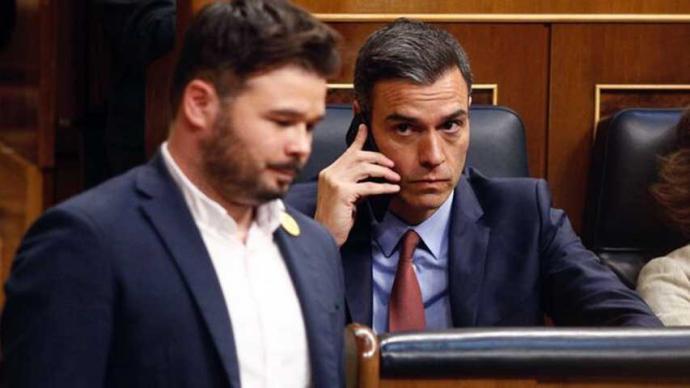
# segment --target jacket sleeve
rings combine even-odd
[[[536,186],[536,197],[540,218],[540,251],[543,281],[542,293],[546,310],[557,325],[574,326],[661,326],[661,324],[638,294],[623,284],[612,271],[601,262],[595,254],[585,248],[573,230],[567,217],[562,210],[551,208],[551,197],[545,181],[539,180]]]
[[[113,286],[107,254],[100,245],[98,229],[85,217],[62,210],[52,209],[40,218],[25,236],[13,264],[10,276],[5,286],[6,302],[0,327],[3,361],[1,375],[5,387],[96,387],[103,386],[111,337],[113,294]]]

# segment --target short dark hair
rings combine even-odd
[[[340,38],[336,32],[303,10],[283,0],[228,0],[211,3],[199,11],[186,32],[173,77],[170,97],[173,111],[177,110],[185,87],[192,79],[201,78],[212,83],[221,97],[226,97],[240,89],[247,77],[258,72],[293,64],[327,78],[335,73],[340,68],[340,59],[336,45]]]
[[[371,103],[371,94],[376,82],[391,79],[405,79],[423,85],[433,83],[449,69],[455,66],[459,69],[468,87],[468,93],[471,93],[473,77],[467,55],[459,43],[450,33],[423,22],[400,18],[369,36],[359,52],[355,67],[354,82],[355,94],[361,108],[370,115]]]
[[[658,203],[662,206],[669,221],[677,226],[685,235],[690,237],[690,106],[685,111],[676,127],[677,135],[676,146],[673,152],[662,158],[659,170],[659,181],[652,186],[651,191]]]

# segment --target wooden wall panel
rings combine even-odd
[[[27,161],[10,148],[0,143],[0,179],[2,183],[0,187],[0,238],[2,245],[0,252],[0,279],[3,285],[7,277],[14,254],[25,231],[41,212],[43,208],[42,185],[42,177],[39,168]],[[0,291],[0,307],[4,300],[4,292]]]
[[[37,132],[40,103],[39,93],[40,71],[40,51],[36,49],[40,46],[40,34],[35,33],[36,27],[40,25],[41,15],[36,4],[18,1],[17,6],[16,25],[8,45],[0,52],[0,108],[0,141],[11,147],[24,157],[34,161],[38,160]]]
[[[643,14],[681,14],[690,12],[690,3],[686,0],[610,0],[606,1],[598,0],[505,0],[501,1],[469,0],[460,1],[452,0],[419,1],[403,0],[341,0],[337,1],[315,0],[294,0],[293,2],[314,13],[345,13],[349,14],[368,13],[382,13],[386,14],[397,13],[511,13],[521,14],[536,13],[546,14],[553,13],[596,14],[636,13]],[[179,0],[177,4],[182,13],[189,14],[201,8],[212,0]]]
[[[690,106],[690,84],[686,85],[670,85],[656,84],[652,85],[642,84],[629,84],[619,85],[601,84],[596,86],[595,95],[595,103],[594,108],[595,112],[594,125],[599,121],[613,115],[623,109],[632,107],[651,108],[672,108],[686,106]]]
[[[552,31],[551,74],[547,174],[554,196],[556,205],[565,209],[578,229],[581,224],[592,141],[595,84],[690,84],[690,24],[681,24],[646,24],[642,25],[616,24],[591,25],[583,24],[553,25]]]
[[[73,180],[80,172],[79,159],[72,159],[71,170],[56,170],[56,136],[75,153],[79,146],[79,132],[72,126],[84,115],[86,87],[86,35],[83,30],[87,6],[87,0],[64,2],[52,0],[17,0],[17,12],[16,25],[8,45],[0,51],[0,183],[0,237],[3,243],[0,266],[0,281],[4,283],[15,250],[23,234],[34,219],[48,206],[53,205],[58,191],[66,196],[81,190],[81,182]],[[61,173],[56,181],[56,171]]]
[[[295,0],[296,3],[315,13],[686,13],[690,12],[690,3],[686,0],[586,0],[505,0],[501,1],[469,0],[458,1],[454,0],[418,1],[402,0],[398,1],[346,0],[333,1],[315,0]]]

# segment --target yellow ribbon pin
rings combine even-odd
[[[299,236],[301,232],[298,224],[294,218],[284,211],[280,216],[280,221],[283,228],[291,235],[295,237]]]

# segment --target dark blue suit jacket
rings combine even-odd
[[[10,387],[239,387],[239,370],[231,325],[222,292],[204,243],[180,192],[168,174],[161,157],[47,211],[32,227],[25,237],[16,257],[6,288],[7,301],[2,318],[3,381]],[[306,327],[313,383],[318,388],[344,385],[342,366],[343,329],[345,320],[343,277],[337,247],[331,236],[311,219],[289,209],[302,230],[296,238],[279,227],[274,236],[284,258],[300,301]]]
[[[449,295],[453,325],[457,327],[543,325],[545,313],[558,325],[602,325],[661,326],[660,322],[635,292],[629,289],[592,253],[584,248],[563,211],[551,208],[550,194],[545,181],[527,178],[486,178],[470,168],[468,175],[463,175],[455,191],[451,214],[449,257]],[[341,251],[344,269],[349,316],[352,321],[372,325],[372,266],[369,213],[362,207],[358,212],[356,223]],[[302,184],[294,186],[286,198],[288,202],[307,214],[314,214],[316,185]]]

